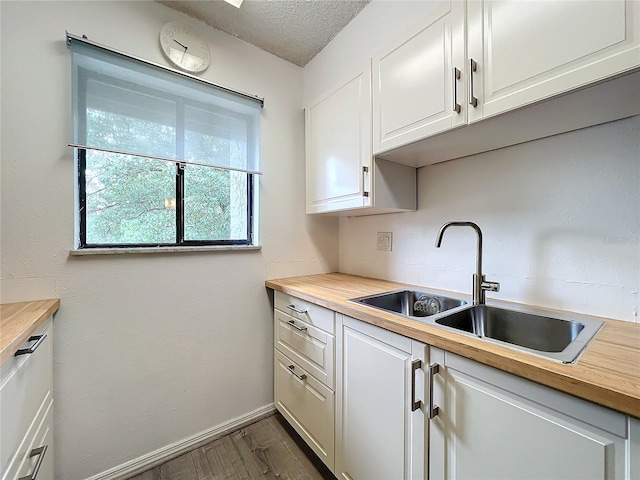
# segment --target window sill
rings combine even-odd
[[[70,256],[100,255],[127,254],[181,253],[196,252],[223,251],[248,251],[261,250],[262,246],[256,245],[212,245],[208,246],[160,247],[104,248],[97,248],[75,249],[70,250]]]

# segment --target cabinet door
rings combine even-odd
[[[412,412],[412,362],[418,360],[423,365],[426,354],[426,346],[407,338],[349,318],[345,316],[342,331],[341,381],[338,391],[338,410],[337,475],[339,479],[350,480],[397,480],[413,478],[424,478],[424,416],[422,407]],[[416,373],[416,398],[424,401],[422,372],[420,367]]]
[[[389,48],[373,59],[373,83],[374,155],[466,123],[464,64],[465,54],[464,1],[442,1],[428,19],[401,41]]]
[[[468,4],[469,61],[476,61],[477,69],[473,74],[473,96],[478,99],[477,108],[469,108],[469,122],[475,121],[581,87],[621,72],[628,71],[640,65],[640,2],[629,0],[592,1],[565,1],[471,0]]]
[[[369,61],[362,69],[325,95],[320,98],[306,109],[306,181],[307,213],[319,213],[371,206],[369,169],[371,162],[371,62]]]
[[[610,417],[607,410],[591,404],[592,415],[579,419],[581,406],[574,407],[566,397],[559,403],[550,398],[548,404],[532,401],[524,391],[500,388],[509,385],[508,381],[497,387],[491,378],[491,383],[449,365],[449,354],[445,354],[447,358],[446,365],[436,376],[445,388],[439,414],[431,423],[431,478],[512,480],[516,479],[576,479],[574,480],[625,479],[625,419],[623,415]],[[618,430],[618,435],[592,424],[609,424]],[[563,403],[566,410],[556,408]],[[587,403],[573,398],[576,403]],[[605,411],[601,416],[596,410]]]

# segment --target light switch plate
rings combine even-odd
[[[392,232],[377,232],[377,250],[382,251],[392,251],[392,238],[393,236]]]

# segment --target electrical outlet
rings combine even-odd
[[[392,238],[393,236],[392,232],[377,232],[377,250],[382,251],[392,251]]]

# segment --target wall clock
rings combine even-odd
[[[203,71],[210,65],[210,53],[209,46],[206,40],[199,35],[195,30],[188,26],[183,25],[177,22],[169,22],[163,26],[160,32],[160,45],[165,56],[171,64],[185,71],[193,73],[198,73]]]

